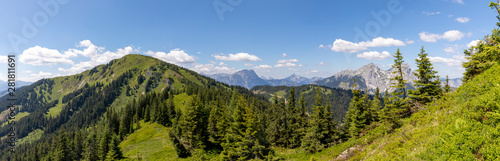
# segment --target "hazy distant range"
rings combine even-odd
[[[259,76],[252,70],[243,70],[230,74],[219,74],[207,75],[210,77],[218,81],[233,85],[241,86],[250,89],[255,86],[266,85],[277,86],[281,85],[290,86],[298,86],[308,84],[315,84],[335,88],[349,89],[352,85],[353,78],[357,79],[358,88],[362,90],[367,90],[372,94],[378,86],[381,91],[389,90],[387,91],[393,91],[390,87],[390,78],[394,77],[392,68],[388,70],[383,70],[374,64],[370,63],[355,70],[344,70],[335,74],[335,75],[325,78],[316,77],[308,78],[294,74],[288,77],[281,79],[267,79]],[[414,71],[410,68],[408,64],[403,64],[404,79],[408,81],[407,87],[413,90],[413,80],[416,80],[416,76],[414,75]],[[449,85],[457,89],[462,83],[461,78],[449,79]],[[444,83],[444,78],[440,78],[443,85]]]

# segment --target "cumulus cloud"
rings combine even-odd
[[[156,58],[166,62],[179,65],[182,64],[186,64],[193,63],[195,62],[195,58],[187,53],[180,49],[173,49],[168,53],[162,52],[158,52],[148,51],[144,54],[150,55]]]
[[[51,78],[55,77],[60,76],[59,74],[55,74],[48,72],[39,71],[38,73],[34,73],[30,74],[30,77],[22,78],[19,79],[23,81],[34,82],[40,79],[45,78]]]
[[[319,66],[325,66],[326,64],[327,63],[321,62],[319,62]]]
[[[357,43],[355,43],[348,41],[340,39],[336,39],[331,48],[332,51],[338,52],[353,53],[366,50],[371,47],[381,47],[400,46],[404,46],[406,45],[403,41],[391,38],[386,38],[379,37],[375,38],[371,41],[364,41]]]
[[[454,47],[447,47],[443,49],[445,52],[449,53],[453,53],[456,51],[452,48]]]
[[[299,61],[296,59],[284,59],[283,60],[279,60],[276,62],[280,64],[287,63],[294,63]]]
[[[258,57],[257,56],[246,53],[238,53],[236,54],[228,54],[228,56],[222,55],[214,55],[214,57],[216,60],[231,61],[259,61],[263,60]]]
[[[277,64],[273,67],[278,67],[276,68],[283,67],[293,67],[300,66],[294,63],[284,63],[282,64]]]
[[[7,81],[7,77],[2,74],[4,73],[0,72],[0,80],[3,81]]]
[[[225,66],[224,67],[216,66],[213,64],[194,64],[194,65],[191,69],[197,72],[207,74],[227,73],[229,74],[237,71],[233,68],[229,68]]]
[[[8,62],[8,58],[9,57],[5,56],[0,55],[0,64],[3,63],[7,63]]]
[[[282,55],[283,58],[287,57],[287,55],[288,54],[284,53]]]
[[[408,40],[407,39],[406,44],[414,44],[416,42],[413,40]]]
[[[463,0],[452,0],[452,2],[462,4],[464,4]]]
[[[466,60],[464,56],[456,55],[454,55],[453,58],[434,57],[429,57],[429,60],[434,63],[443,63],[447,65],[448,66],[461,66],[463,61],[464,63]]]
[[[471,41],[471,42],[467,44],[468,49],[469,48],[473,46],[475,46],[482,40],[475,40]]]
[[[269,65],[257,65],[259,66],[255,66],[254,69],[272,69],[273,67]]]
[[[454,41],[462,39],[465,35],[465,34],[457,30],[449,30],[451,31],[446,31],[443,35],[426,32],[423,32],[419,33],[420,38],[422,41],[429,42],[435,42],[440,39],[445,39],[449,41]]]
[[[244,63],[244,66],[254,66],[254,64],[248,63]]]
[[[67,58],[76,57],[77,55],[73,53],[69,53],[61,54],[58,50],[45,48],[45,47],[36,46],[27,49],[23,51],[23,52],[20,56],[20,62],[23,63],[37,66],[44,65],[68,64],[74,64],[74,62]]]
[[[388,53],[390,52],[385,51],[381,52],[374,51],[370,51],[368,52],[364,52],[361,54],[357,54],[356,56],[357,58],[361,58],[369,60],[382,60],[390,57],[392,56]]]
[[[437,15],[441,13],[439,11],[435,12],[433,12],[423,11],[422,13],[429,16],[432,15]]]
[[[459,17],[455,19],[456,21],[461,23],[465,23],[469,22],[470,19],[467,17]]]
[[[227,66],[224,62],[220,62],[219,65],[220,66]]]
[[[74,56],[79,55],[90,58],[90,61],[83,61],[73,65],[71,68],[67,69],[62,68],[58,68],[59,71],[66,72],[70,74],[80,73],[86,70],[94,67],[98,65],[104,64],[114,59],[118,59],[135,51],[131,45],[121,49],[118,49],[114,52],[109,51],[105,51],[105,48],[94,45],[90,40],[82,40],[76,47],[84,48],[83,50],[77,49],[70,49],[64,53],[66,55],[70,55]]]

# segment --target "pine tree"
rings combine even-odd
[[[443,89],[445,93],[449,93],[451,90],[451,86],[449,84],[449,79],[447,74],[445,82],[444,89]]]
[[[366,119],[364,116],[366,114],[364,109],[365,109],[364,99],[361,96],[361,92],[357,89],[355,88],[357,85],[355,77],[353,80],[353,91],[352,89],[353,96],[347,113],[345,117],[345,126],[347,127],[350,137],[357,137],[365,125]]]
[[[286,145],[286,147],[293,148],[300,146],[301,135],[299,131],[301,127],[301,121],[299,117],[299,111],[296,107],[295,94],[295,87],[292,87],[290,91],[289,96],[287,107],[287,111],[286,114],[287,118],[286,120],[288,124],[287,129],[286,135],[285,137],[288,141]]]
[[[418,67],[417,71],[413,74],[417,77],[417,80],[414,80],[415,84],[416,90],[410,90],[409,93],[410,97],[417,102],[424,105],[432,101],[433,98],[438,98],[442,94],[442,90],[440,84],[439,76],[436,75],[437,71],[434,70],[432,64],[429,59],[428,56],[423,47],[422,47],[419,54],[418,53],[419,57],[415,60]]]
[[[109,149],[109,145],[111,138],[110,134],[111,135],[109,130],[105,130],[105,131],[102,136],[99,143],[99,151],[98,155],[100,159],[101,160],[105,160]]]
[[[368,110],[369,112],[371,117],[369,118],[368,119],[369,122],[376,122],[380,120],[380,112],[383,106],[379,88],[377,87],[374,95],[373,102],[372,100],[370,106]]]
[[[57,138],[54,154],[55,154],[54,159],[58,161],[67,161],[71,160],[69,154],[68,143],[68,139],[66,134],[65,131],[61,130],[59,133],[58,140]]]
[[[120,149],[118,146],[119,142],[120,144],[120,139],[118,135],[113,134],[113,137],[112,135],[108,148],[109,146],[108,154],[107,152],[105,160],[108,161],[118,160],[123,157],[122,156]]]
[[[323,105],[322,100],[322,96],[321,91],[319,87],[317,87],[316,92],[317,90],[317,93],[315,97],[315,104],[311,118],[309,121],[309,125],[310,125],[304,138],[302,141],[301,147],[305,150],[311,153],[314,153],[323,150],[325,146],[323,142],[324,140],[325,142],[325,136],[329,132],[326,130],[327,122],[323,117],[325,116],[324,112],[326,111]]]
[[[245,98],[243,96],[239,96],[236,107],[233,112],[232,118],[233,122],[231,124],[225,137],[226,142],[222,144],[224,150],[221,154],[225,160],[247,160],[251,158],[262,158],[267,152],[267,148],[261,143],[259,137],[258,139],[259,124],[258,120],[256,116],[252,111],[257,111],[251,109],[248,105]]]

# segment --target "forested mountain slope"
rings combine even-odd
[[[294,88],[296,92],[304,95],[305,104],[309,113],[313,111],[312,106],[313,108],[316,93],[315,88],[321,88],[322,95],[329,104],[331,104],[331,109],[333,113],[335,121],[339,123],[342,122],[351,102],[352,94],[351,90],[347,90],[336,88],[332,88],[314,85],[302,85]],[[279,98],[284,99],[288,99],[290,95],[291,86],[255,86],[250,90],[255,94],[260,94],[264,96],[271,101],[274,94],[277,94]],[[299,99],[300,95],[296,95],[297,99]]]

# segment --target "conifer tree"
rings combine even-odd
[[[226,142],[222,144],[224,151],[220,154],[227,160],[246,160],[251,158],[262,159],[264,155],[267,155],[267,149],[260,141],[257,134],[260,129],[258,125],[259,124],[258,120],[256,116],[252,111],[257,111],[251,109],[248,105],[245,98],[240,95],[232,116],[232,122],[225,137]]]
[[[353,96],[347,113],[345,117],[345,126],[347,127],[350,137],[357,137],[363,128],[364,128],[366,119],[364,116],[366,113],[364,109],[365,109],[364,99],[361,96],[361,92],[357,89],[355,88],[357,85],[355,77],[353,80],[353,91],[352,89]]]
[[[398,49],[394,56],[394,63],[392,66],[393,69],[397,69],[392,73],[396,76],[393,78],[391,78],[391,87],[396,89],[391,93],[389,98],[384,109],[384,119],[388,122],[392,123],[395,127],[399,125],[399,119],[409,114],[409,106],[407,103],[406,86],[405,88],[406,81],[403,77],[403,68],[402,70],[403,57],[401,53],[400,53]]]
[[[287,107],[287,115],[286,113],[287,118],[287,122],[289,126],[287,126],[287,136],[285,136],[288,141],[286,147],[294,148],[298,146],[300,146],[301,135],[299,131],[301,127],[301,121],[299,117],[299,111],[296,107],[295,94],[295,87],[292,87],[290,91],[289,96]]]
[[[323,141],[325,140],[325,136],[328,132],[326,129],[327,124],[325,124],[326,122],[323,117],[325,116],[324,111],[325,113],[324,105],[323,107],[322,100],[322,95],[319,87],[316,89],[317,93],[315,97],[315,103],[314,107],[313,112],[309,121],[309,127],[307,131],[307,132],[302,141],[301,147],[305,150],[311,153],[314,153],[320,151],[324,149],[324,145]]]
[[[376,122],[380,120],[380,112],[383,106],[382,101],[381,102],[382,98],[380,93],[380,89],[377,87],[374,95],[373,102],[372,100],[369,108],[369,110],[368,108],[371,117],[369,118],[369,122]]]
[[[422,47],[419,54],[418,53],[419,57],[415,60],[418,67],[417,71],[413,74],[417,77],[417,80],[414,80],[415,84],[416,90],[410,90],[409,93],[410,97],[417,102],[422,104],[426,104],[432,101],[433,98],[437,98],[442,94],[442,90],[440,84],[439,76],[436,75],[437,71],[434,70],[432,64],[429,59],[427,53],[425,53],[424,47]]]
[[[449,93],[451,90],[451,86],[449,84],[449,79],[447,74],[444,87],[443,88],[445,89],[443,89],[445,93]]]

